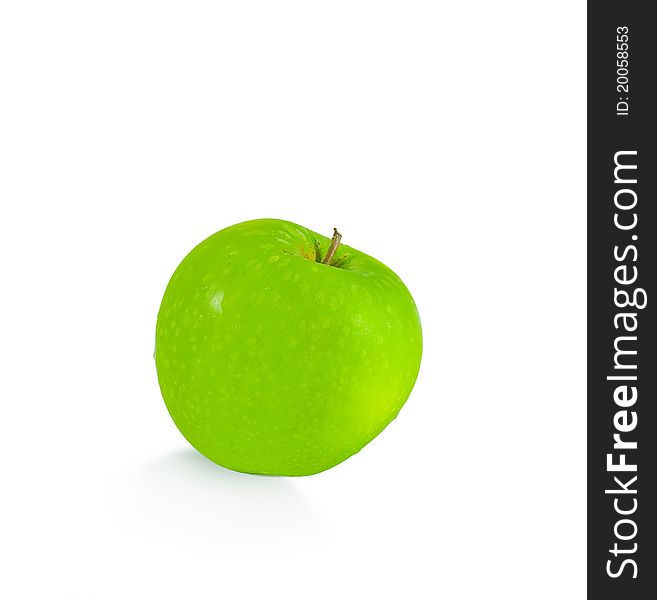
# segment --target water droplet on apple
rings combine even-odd
[[[222,313],[223,311],[222,304],[224,296],[224,292],[220,291],[213,296],[210,302],[211,307],[218,313]]]

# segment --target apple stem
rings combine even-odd
[[[342,236],[335,227],[334,229],[334,233],[329,247],[326,255],[322,263],[329,265],[332,259],[340,244]]]

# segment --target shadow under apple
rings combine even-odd
[[[184,538],[186,543],[192,542],[214,546],[226,544],[236,545],[273,544],[310,537],[316,538],[321,532],[313,513],[294,481],[287,478],[251,475],[234,472],[214,464],[193,449],[189,448],[171,453],[146,465],[129,476],[126,482],[126,500],[131,503],[130,511],[136,511],[138,527],[147,535],[173,541]]]

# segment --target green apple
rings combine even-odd
[[[260,474],[299,476],[317,473],[337,465],[364,447],[396,417],[413,388],[420,366],[422,343],[420,320],[413,298],[398,276],[378,260],[341,243],[338,232],[330,239],[286,220],[262,219],[237,224],[212,235],[189,253],[172,276],[161,303],[156,326],[156,364],[161,391],[170,414],[182,434],[199,452],[218,464],[237,471]]]

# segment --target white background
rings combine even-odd
[[[585,6],[582,1],[528,2],[196,1],[31,2],[3,1],[0,10],[0,365],[2,491],[0,496],[1,596],[8,599],[381,598],[520,599],[585,597]],[[152,355],[156,314],[167,280],[184,254],[208,235],[235,222],[258,217],[281,217],[328,234],[338,225],[347,243],[377,257],[401,275],[415,297],[423,322],[425,349],[418,385],[398,419],[361,453],[326,473],[306,478],[265,478],[233,473],[209,463],[189,447],[172,423],[160,397]]]

